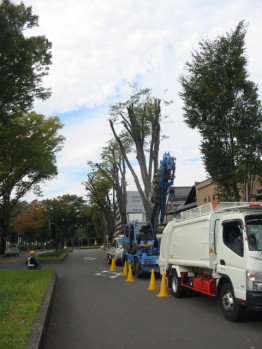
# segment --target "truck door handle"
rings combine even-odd
[[[222,259],[220,261],[221,266],[222,265],[226,265],[225,261]]]

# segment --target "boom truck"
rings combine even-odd
[[[175,158],[168,153],[164,153],[163,160],[160,161],[160,167],[153,180],[151,200],[153,206],[150,221],[148,222],[138,222],[134,221],[124,225],[124,235],[122,240],[124,248],[124,260],[131,264],[135,276],[139,278],[146,272],[151,272],[153,268],[155,272],[159,272],[159,267],[157,262],[159,257],[159,243],[157,236],[159,225],[158,220],[160,214],[160,225],[163,225],[165,215],[168,190],[173,183],[175,168]],[[174,191],[170,191],[170,196],[174,195]]]
[[[181,220],[172,220],[165,228],[161,241],[159,260],[159,266],[161,274],[165,273],[169,284],[175,297],[179,298],[184,296],[187,290],[193,290],[214,297],[219,297],[223,312],[226,318],[231,321],[239,321],[242,317],[244,308],[256,311],[262,311],[262,204],[254,203],[221,203],[213,202],[182,213]]]

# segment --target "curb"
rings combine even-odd
[[[39,349],[43,347],[44,343],[45,336],[47,329],[48,321],[52,306],[54,290],[57,277],[56,273],[54,272],[50,283],[41,305],[36,316],[34,324],[33,324],[29,338],[25,347],[25,349]]]

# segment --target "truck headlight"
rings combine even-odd
[[[248,291],[261,292],[262,292],[262,283],[260,275],[257,275],[257,273],[249,272],[246,273],[247,289]],[[261,274],[260,272],[259,274]]]
[[[255,281],[253,285],[253,290],[256,292],[262,292],[262,282]]]

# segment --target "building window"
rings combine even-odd
[[[140,214],[141,210],[142,209],[133,209],[133,212],[139,212]]]
[[[138,196],[133,196],[132,199],[133,202],[140,202],[141,200],[142,199]]]

